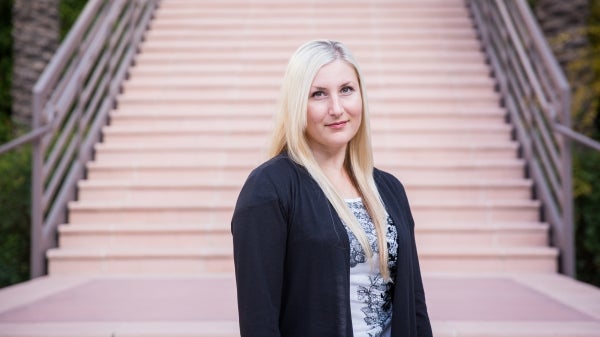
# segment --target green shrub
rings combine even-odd
[[[25,147],[18,150],[0,155],[0,259],[0,288],[29,279],[30,231],[30,202],[31,152],[29,147]]]
[[[574,157],[573,165],[574,181],[574,199],[575,233],[577,264],[577,279],[600,287],[600,212],[598,208],[600,204],[600,153],[589,149],[577,146],[573,151]],[[578,101],[577,96],[574,97],[574,114],[584,116],[579,124],[574,127],[580,130],[600,141],[600,0],[590,0],[590,16],[588,20],[587,34],[590,44],[588,54],[589,65],[593,78],[592,82],[588,90],[588,99]]]
[[[60,34],[62,40],[65,37],[69,30],[75,22],[81,12],[87,3],[87,0],[61,0],[59,10],[61,31]]]
[[[577,264],[577,278],[582,281],[599,286],[600,286],[600,213],[598,210],[600,203],[600,153],[596,153],[592,150],[577,147],[574,152],[575,196],[574,202],[575,233]]]

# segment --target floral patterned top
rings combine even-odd
[[[379,266],[377,235],[373,222],[364,205],[361,198],[346,200],[347,205],[354,214],[367,236],[373,252],[373,257],[369,262],[356,236],[346,227],[350,244],[350,299],[353,331],[355,337],[390,337],[392,314],[392,295],[393,283],[384,281],[380,273]],[[388,224],[386,233],[388,254],[388,264],[392,279],[395,275],[397,256],[397,231],[389,215],[387,219]]]

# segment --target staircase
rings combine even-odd
[[[505,122],[505,114],[463,1],[407,1],[372,4],[332,2],[317,6],[307,3],[225,1],[217,3],[199,1],[163,0],[109,125],[104,130],[104,141],[96,146],[95,160],[88,165],[88,178],[79,183],[79,198],[69,206],[69,223],[60,227],[60,248],[48,252],[50,274],[190,274],[231,273],[233,269],[229,220],[241,185],[251,169],[263,161],[285,64],[295,49],[306,40],[323,37],[344,41],[353,51],[363,68],[369,95],[376,166],[395,174],[406,185],[416,221],[422,267],[425,272],[556,272],[557,250],[548,247],[548,226],[539,221],[540,203],[532,198],[532,182],[525,178],[525,163],[518,158],[518,145],[511,137],[511,126]]]
[[[435,337],[573,337],[600,337],[600,290],[557,274],[557,250],[549,246],[549,226],[540,220],[541,203],[532,197],[533,188],[506,117],[464,0],[300,1],[263,0],[247,1],[162,0],[108,125],[103,129],[103,141],[95,146],[95,159],[87,165],[87,178],[79,182],[77,200],[69,204],[68,223],[59,226],[59,247],[47,252],[49,276],[0,291],[0,337],[98,336],[180,337],[238,337],[230,221],[237,195],[250,170],[264,161],[285,64],[293,52],[306,40],[325,38],[343,41],[354,53],[362,67],[369,97],[376,166],[392,173],[405,184],[416,223],[416,234],[431,319]]]

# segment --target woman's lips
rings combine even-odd
[[[326,124],[327,127],[334,129],[340,129],[344,127],[348,122],[349,121],[339,121],[341,122],[329,123],[331,124]]]

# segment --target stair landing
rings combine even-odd
[[[142,336],[163,337],[239,337],[236,314],[235,281],[231,274],[215,275],[210,276],[148,277],[117,276],[109,277],[77,277],[55,276],[41,278],[0,291],[0,337],[38,337],[61,336],[96,337],[137,337]],[[600,290],[560,275],[548,274],[510,274],[468,275],[424,274],[424,282],[435,337],[507,337],[530,336],[575,337],[600,337]]]

